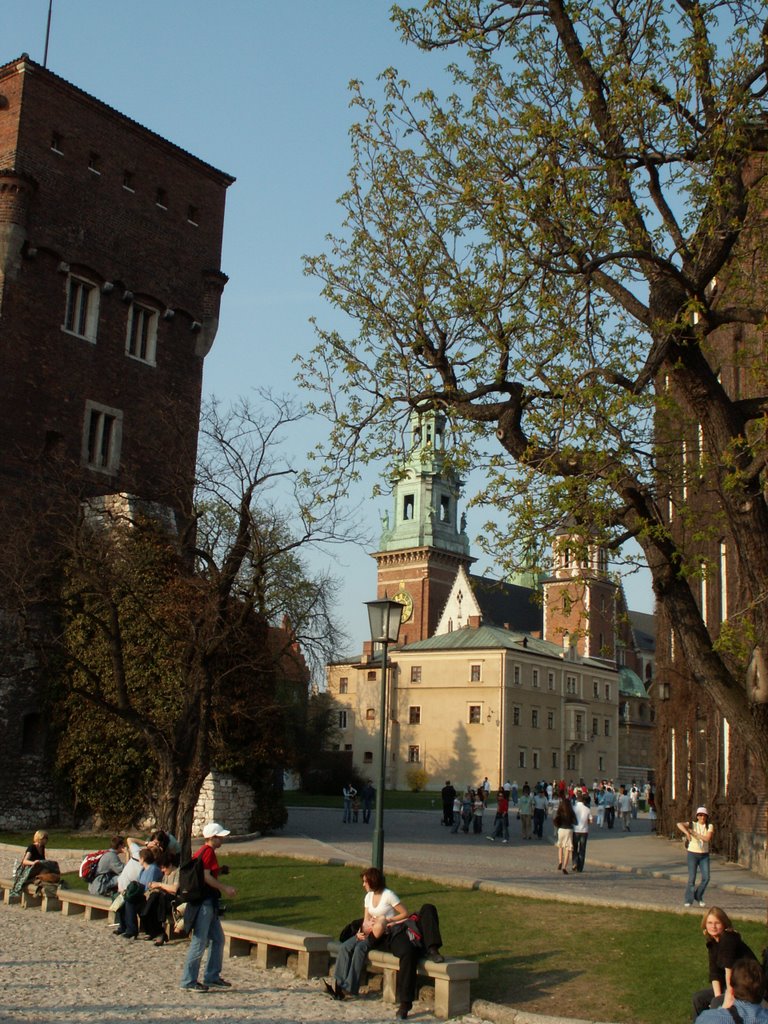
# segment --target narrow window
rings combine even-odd
[[[126,341],[126,353],[131,357],[155,366],[158,315],[158,311],[135,302],[130,305]]]
[[[522,749],[519,753],[519,758],[518,763],[520,768],[526,768],[526,752]]]
[[[134,179],[134,173],[130,171],[126,170],[123,173],[123,188],[130,192],[135,192]]]
[[[60,155],[63,153],[63,139],[60,133],[54,131],[52,134],[50,147],[52,151]]]
[[[114,475],[118,470],[120,457],[122,422],[122,411],[87,402],[84,427],[82,456],[84,464],[91,469]]]
[[[417,745],[410,745],[408,748],[408,763],[420,763],[420,747]]]
[[[347,727],[348,714],[346,710],[340,710],[338,713],[338,724],[340,729],[346,729]]]
[[[420,706],[409,706],[409,724],[413,725],[417,725],[421,723],[421,710]]]
[[[156,206],[162,209],[167,209],[167,194],[165,189],[161,188],[157,188],[155,202]]]
[[[552,751],[552,756],[551,760],[553,769],[558,767],[558,751]]]
[[[348,677],[341,677],[339,681],[339,694],[348,694]]]
[[[539,751],[532,751],[532,768],[537,770],[540,766],[539,759]]]
[[[422,673],[421,666],[417,666],[413,665],[415,666],[411,666],[411,670],[410,677],[411,683],[420,683],[422,679]]]
[[[518,726],[520,725],[520,716],[521,710],[519,706],[515,706],[513,709],[513,725]]]
[[[532,671],[532,688],[539,688],[539,670],[534,668]]]
[[[78,277],[70,275],[67,282],[67,297],[63,329],[68,332],[95,342],[97,334],[98,312],[98,289],[94,283]]]
[[[539,728],[539,709],[532,709],[531,716],[531,724],[532,728]],[[536,765],[533,766],[536,767]]]
[[[481,678],[481,666],[478,664],[473,664],[470,668],[470,676],[471,682],[479,682]]]
[[[555,723],[555,715],[554,711],[550,710],[547,713],[547,728],[551,730],[554,729]]]
[[[198,226],[198,211],[197,207],[189,204],[187,212],[187,220],[190,225],[194,226]]]
[[[481,705],[469,705],[468,710],[468,720],[469,724],[481,724]]]
[[[98,153],[92,151],[89,155],[88,166],[89,171],[97,175],[101,175],[101,159]]]

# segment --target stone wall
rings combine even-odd
[[[252,787],[228,774],[213,771],[205,778],[195,810],[192,832],[193,836],[201,836],[204,825],[208,822],[215,821],[235,835],[242,835],[251,833],[251,819],[255,804],[255,794]]]

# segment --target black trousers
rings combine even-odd
[[[588,837],[588,832],[581,833],[573,831],[573,866],[575,871],[582,872],[584,867],[586,849]]]
[[[440,934],[437,908],[431,904],[424,904],[418,912],[421,919],[421,930],[423,938],[423,947],[414,945],[410,940],[406,930],[387,936],[386,948],[400,960],[397,981],[397,999],[399,1003],[412,1003],[416,997],[416,979],[418,962],[424,955],[425,949],[434,946],[439,948],[442,944],[442,939]]]

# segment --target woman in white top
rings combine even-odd
[[[362,873],[362,881],[365,892],[364,907],[364,917],[357,932],[341,944],[336,963],[333,986],[325,982],[326,991],[335,999],[342,1000],[348,995],[355,995],[359,992],[360,979],[369,949],[376,945],[393,925],[406,921],[409,913],[396,894],[386,887],[385,877],[379,869],[371,867]]]
[[[704,894],[710,879],[710,866],[709,847],[715,829],[709,822],[707,807],[701,806],[696,811],[695,820],[690,826],[688,822],[678,822],[677,827],[687,838],[688,881],[684,898],[684,906],[689,907],[695,902],[704,907]],[[696,883],[697,870],[702,874],[698,887]]]

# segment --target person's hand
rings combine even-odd
[[[237,890],[233,887],[229,886],[223,886],[222,890],[225,895],[230,898],[234,898],[237,894]]]

